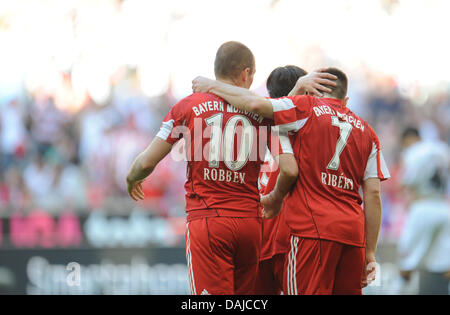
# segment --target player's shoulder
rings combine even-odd
[[[355,113],[347,107],[347,115],[349,115],[353,116],[356,121],[360,121],[360,123],[364,128],[361,130],[367,130],[367,134],[372,137],[375,136],[376,136],[376,134],[369,122],[368,122],[363,118]]]
[[[361,123],[366,125],[369,129],[373,131],[373,129],[369,123],[362,117],[359,115],[355,113],[350,109],[347,107],[346,106],[347,110],[347,114],[351,115],[356,119],[360,121],[361,121]]]
[[[367,121],[362,118],[358,116],[357,116],[362,122],[361,126],[362,125],[364,129],[362,129],[363,133],[370,143],[375,144],[379,149],[381,146],[381,145],[377,134],[371,125]]]
[[[278,98],[271,98],[270,100],[274,108],[274,111],[281,111],[290,110],[296,107],[299,108],[303,108],[306,106],[313,104],[313,101],[312,96],[306,95],[294,95],[292,96],[285,96]]]
[[[189,96],[188,97],[191,102],[196,102],[196,103],[208,101],[224,101],[223,99],[216,95],[212,93],[194,93]]]
[[[175,111],[180,112],[188,110],[197,105],[205,102],[212,101],[217,101],[221,100],[222,102],[222,99],[215,95],[211,93],[193,93],[181,99],[174,104],[171,111]]]
[[[200,100],[201,98],[201,94],[204,94],[202,93],[193,93],[179,100],[175,105],[176,106],[185,106],[191,104]]]
[[[298,103],[305,103],[314,104],[315,102],[315,97],[314,97],[310,95],[294,95],[285,97],[293,101],[291,102]]]

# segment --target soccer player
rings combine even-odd
[[[449,294],[449,279],[444,276],[450,272],[450,206],[445,197],[449,177],[450,149],[446,143],[436,140],[422,140],[417,129],[409,127],[405,129],[402,139],[404,149],[402,163],[402,184],[413,194],[413,201],[409,207],[408,216],[398,243],[399,259],[399,265],[405,285],[410,278],[412,273],[420,270],[419,294]]]
[[[134,161],[127,177],[128,192],[133,199],[140,200],[144,198],[141,186],[142,182],[180,139],[184,138],[187,156],[186,207],[187,216],[186,233],[186,256],[188,267],[189,281],[192,294],[253,294],[261,245],[261,215],[257,183],[260,170],[265,154],[267,132],[271,122],[257,114],[239,110],[214,94],[206,93],[194,93],[175,104],[163,121],[161,129],[152,142]],[[255,70],[254,56],[248,47],[238,42],[226,42],[217,51],[214,67],[216,77],[219,81],[247,89],[251,86]],[[290,162],[280,155],[284,165],[291,165],[294,172],[284,172],[281,182],[289,187],[295,182],[297,166],[293,155]]]
[[[262,116],[273,119],[280,131],[296,133],[292,144],[299,168],[299,176],[293,191],[286,198],[286,220],[291,232],[290,243],[290,251],[286,261],[284,291],[289,294],[361,294],[363,286],[375,277],[375,259],[381,215],[380,181],[386,179],[390,176],[382,155],[378,138],[370,126],[347,108],[347,76],[336,67],[323,70],[338,77],[337,85],[331,93],[322,93],[312,90],[307,91],[322,97],[307,95],[285,97],[280,99],[266,99],[253,93],[202,77],[196,78],[193,82],[194,91],[210,92],[218,95],[239,108],[257,113]],[[264,205],[266,217],[271,217],[280,211],[280,203],[287,193],[277,183],[274,191],[260,201]],[[298,94],[300,88],[296,85],[292,94]],[[363,201],[358,191],[361,186],[363,191]],[[364,200],[364,212],[361,206]],[[283,170],[282,162],[279,167]]]
[[[289,230],[284,217],[285,211],[282,211],[280,215],[262,221],[263,231],[261,252],[258,273],[255,288],[255,293],[263,295],[278,295],[282,292],[283,286],[285,256],[289,249]],[[266,86],[271,98],[278,98],[283,96],[287,96],[294,87],[298,79],[308,73],[299,67],[289,65],[274,69],[268,77]],[[260,175],[260,194],[265,195],[272,191],[276,183],[280,170],[277,163],[277,157],[272,157],[269,151],[265,162],[268,166],[269,171],[262,171]],[[292,150],[288,137],[287,139],[282,136],[283,141],[288,142],[278,150],[284,154],[289,154]]]

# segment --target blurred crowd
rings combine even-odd
[[[185,163],[174,161],[168,156],[143,187],[148,199],[138,206],[126,194],[125,177],[132,160],[148,145],[158,130],[162,119],[176,100],[169,90],[161,96],[150,98],[143,95],[139,89],[135,72],[129,68],[114,87],[109,101],[103,105],[96,104],[89,96],[81,110],[75,113],[64,111],[56,107],[52,96],[36,94],[23,95],[2,103],[0,109],[1,170],[0,175],[0,214],[6,215],[18,210],[23,211],[38,209],[56,214],[68,210],[82,212],[100,208],[112,213],[127,213],[137,206],[162,216],[183,216],[184,198]],[[398,235],[408,202],[407,198],[398,181],[398,174],[401,151],[401,134],[406,127],[417,126],[425,139],[440,139],[450,143],[450,94],[445,92],[431,96],[428,100],[419,106],[402,96],[396,84],[392,79],[367,76],[365,92],[350,88],[350,98],[349,107],[368,121],[379,136],[392,178],[383,184],[384,219],[383,226],[386,234],[394,237]]]
[[[407,128],[417,128],[423,141],[441,141],[450,144],[450,89],[429,96],[419,104],[416,103],[417,99],[403,97],[400,89],[392,78],[383,78],[372,78],[375,80],[369,81],[369,88],[366,95],[361,99],[356,111],[361,110],[361,116],[370,123],[380,139],[382,149],[392,176],[390,180],[383,182],[382,186],[383,218],[381,234],[382,239],[396,241],[399,237],[408,214],[407,210],[414,200],[410,191],[403,186],[402,179],[402,167],[403,155],[406,148],[402,140],[402,135]],[[450,198],[450,190],[447,189],[446,197]]]
[[[46,210],[56,214],[63,211],[85,211],[101,208],[113,213],[129,213],[136,205],[127,197],[125,179],[128,169],[136,155],[148,145],[159,128],[160,122],[175,101],[169,93],[153,98],[144,97],[136,84],[135,72],[131,69],[115,87],[107,105],[97,105],[88,97],[82,110],[73,114],[56,108],[52,95],[27,95],[9,100],[1,104],[0,117],[1,168],[0,177],[0,210],[3,215],[17,210],[26,211],[32,209]],[[160,216],[183,215],[183,201],[184,163],[174,163],[168,156],[153,174],[155,180],[146,182],[144,189],[148,200],[139,207],[148,208]]]
[[[189,93],[190,81],[194,76],[212,72],[214,53],[218,46],[234,34],[255,52],[258,71],[252,89],[266,95],[264,79],[273,67],[285,65],[288,60],[310,71],[316,67],[330,65],[341,67],[349,76],[349,107],[371,124],[380,139],[392,178],[382,185],[384,210],[382,237],[389,239],[398,237],[409,201],[398,181],[402,131],[409,126],[418,127],[424,139],[440,139],[450,144],[450,86],[447,80],[436,84],[427,75],[432,67],[418,67],[428,85],[425,89],[413,79],[409,80],[384,71],[390,66],[407,74],[412,66],[401,68],[399,62],[380,63],[375,52],[337,49],[333,41],[328,41],[330,46],[317,44],[315,34],[306,34],[289,43],[289,49],[273,53],[264,40],[254,37],[253,30],[225,29],[206,44],[204,50],[189,50],[189,29],[202,19],[201,12],[182,1],[168,1],[156,10],[150,1],[127,0],[65,2],[55,1],[33,2],[22,0],[0,4],[0,42],[4,48],[0,54],[0,216],[7,216],[16,211],[28,212],[37,209],[57,214],[67,210],[82,213],[103,209],[110,213],[128,213],[137,207],[163,217],[184,216],[184,198],[185,164],[166,158],[144,185],[146,200],[136,205],[126,194],[125,177],[134,157],[147,146],[158,130],[162,119],[176,101]],[[352,7],[335,8],[352,15],[371,10],[372,16],[389,19],[384,22],[409,21],[408,11],[400,10],[399,2],[408,9],[408,1],[374,1],[366,6],[355,0]],[[300,2],[280,1],[251,2],[248,6],[260,9],[259,17],[284,15],[297,11],[285,9]],[[270,35],[288,36],[284,29],[266,29],[256,14],[249,18]],[[353,54],[360,54],[360,60],[351,60]],[[436,2],[435,12],[440,12],[438,5],[446,2]],[[339,27],[355,28],[342,22]],[[230,3],[226,9],[236,12]],[[314,2],[301,2],[304,7]]]

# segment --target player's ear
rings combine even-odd
[[[251,73],[251,69],[248,67],[244,69],[241,74],[241,78],[243,82],[247,82],[249,78]]]
[[[347,105],[349,98],[350,97],[345,97],[345,99],[343,101],[343,106],[347,106]]]

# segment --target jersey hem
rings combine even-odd
[[[350,240],[344,239],[340,239],[332,236],[326,235],[321,234],[320,238],[317,237],[317,234],[307,234],[299,232],[293,231],[291,231],[291,235],[297,236],[299,237],[313,239],[331,241],[346,245],[354,246],[356,247],[365,248],[365,241],[361,242],[357,242]]]
[[[259,261],[265,261],[273,258],[274,256],[282,254],[287,254],[289,251],[289,249],[286,249],[282,250],[278,250],[266,255],[260,257]]]
[[[200,219],[208,217],[221,217],[254,218],[262,218],[262,216],[254,213],[257,211],[248,211],[236,210],[218,209],[213,208],[209,209],[202,209],[186,211],[187,215],[186,219],[188,222],[196,219]]]

